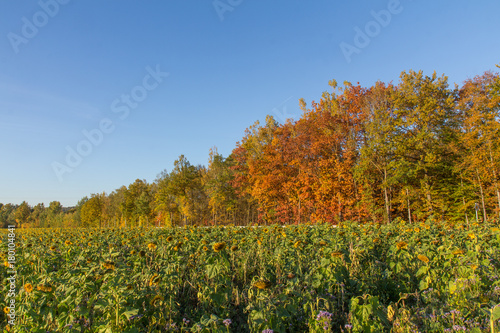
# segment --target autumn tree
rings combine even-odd
[[[28,219],[31,213],[31,209],[29,205],[24,200],[16,209],[15,213],[15,217],[17,224],[18,222],[18,227],[23,227],[28,221]]]
[[[459,109],[461,118],[461,125],[460,145],[462,157],[456,164],[462,178],[476,190],[463,194],[463,201],[464,209],[469,211],[475,206],[475,202],[480,201],[483,219],[487,219],[488,215],[494,210],[500,214],[500,186],[499,182],[500,168],[500,144],[498,139],[500,135],[500,96],[496,93],[495,88],[500,76],[487,71],[482,75],[466,81],[460,91]],[[476,192],[475,196],[469,194]]]
[[[103,222],[102,219],[102,211],[103,207],[102,198],[100,194],[92,194],[90,199],[87,200],[83,205],[80,212],[81,217],[81,221],[82,227],[102,227]]]

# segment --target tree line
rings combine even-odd
[[[191,165],[183,154],[176,160],[171,171],[163,170],[152,183],[139,179],[110,193],[93,194],[80,200],[76,206],[65,210],[57,200],[46,207],[42,204],[31,207],[25,202],[17,206],[10,204],[0,205],[0,224],[13,223],[29,227],[114,227],[235,224],[246,225],[257,223],[338,223],[345,220],[386,223],[398,218],[413,222],[429,219],[467,222],[498,219],[500,215],[500,79],[498,73],[488,72],[467,80],[460,86],[450,87],[446,76],[426,75],[411,70],[402,73],[398,84],[378,82],[368,88],[346,82],[341,86],[334,81],[329,82],[332,91],[323,93],[319,101],[309,105],[301,98],[300,105],[303,113],[300,119],[279,123],[270,115],[263,124],[257,122],[248,128],[229,156],[224,157],[214,148],[210,150],[208,165]]]

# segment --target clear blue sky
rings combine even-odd
[[[31,205],[58,200],[65,206],[74,205],[81,198],[92,193],[110,192],[139,178],[152,182],[163,169],[170,170],[179,155],[184,154],[192,164],[207,164],[209,147],[216,146],[225,157],[229,154],[248,126],[270,114],[283,122],[285,115],[300,117],[299,99],[318,100],[331,79],[371,85],[377,80],[397,82],[401,71],[411,69],[448,75],[451,85],[491,69],[500,62],[500,3],[496,1],[426,1],[396,0],[316,1],[280,0],[269,1],[231,0],[100,1],[94,0],[44,0],[39,1],[0,1],[0,202],[20,204],[24,199]],[[95,131],[90,149],[83,131],[105,130],[101,138]],[[67,160],[68,148],[88,156]],[[357,31],[370,32],[364,39]]]

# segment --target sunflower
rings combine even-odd
[[[33,287],[30,283],[26,283],[24,286],[24,288],[27,293],[31,293],[33,291]]]
[[[149,280],[148,286],[149,284],[150,288],[152,286],[157,286],[160,281],[160,276],[158,274],[154,274]]]
[[[299,240],[295,242],[293,246],[295,248],[297,248],[301,243],[301,241]]]
[[[67,246],[72,245],[72,242],[68,240],[66,240],[64,244]]]
[[[4,261],[4,266],[6,267],[10,267],[10,265],[8,261]]]
[[[131,250],[130,253],[130,255],[133,255],[137,252],[135,250]]]
[[[216,243],[213,245],[213,249],[215,252],[219,252],[225,248],[226,244],[225,242],[219,242],[221,243]]]
[[[473,264],[472,263],[471,267],[474,271],[475,270],[479,267],[477,265]]]
[[[3,311],[4,311],[5,314],[8,314],[10,310],[8,307],[4,307]]]
[[[173,237],[172,236],[168,236],[166,239],[167,242],[169,242],[173,240]]]
[[[52,251],[55,251],[56,250],[56,246],[52,245],[52,247],[51,245],[49,249]]]
[[[463,255],[464,253],[464,251],[460,249],[456,250],[451,253],[454,255]]]
[[[51,286],[40,284],[42,285],[38,285],[37,288],[38,291],[49,292],[53,291]]]
[[[143,257],[147,254],[146,253],[144,250],[141,250],[139,253],[140,256]]]
[[[404,249],[406,249],[408,245],[406,242],[402,241],[401,241],[396,244],[396,245],[399,250]]]
[[[288,279],[293,279],[295,276],[295,274],[291,273],[290,272],[287,276]]]
[[[336,252],[332,252],[331,255],[333,257],[337,258],[341,258],[343,257],[343,253],[338,251],[334,251]]]
[[[114,262],[108,261],[107,261],[103,263],[103,268],[105,269],[109,269],[113,270],[115,269],[115,265]]]
[[[203,245],[207,245],[209,243],[205,240],[201,240],[203,241],[201,242]]]
[[[414,231],[418,233],[419,231],[420,233],[420,229],[417,227],[413,229],[415,230]]]
[[[259,289],[269,289],[271,287],[271,283],[269,281],[265,280],[261,280],[256,282],[255,282],[253,286]]]
[[[491,232],[493,233],[498,232],[500,232],[500,229],[496,227],[492,227],[494,228],[491,228]]]
[[[92,261],[92,259],[91,258],[87,258],[86,262],[90,264]]]
[[[204,252],[208,251],[208,247],[207,246],[203,246],[203,251],[206,251]]]
[[[161,295],[157,295],[150,301],[150,305],[153,307],[157,307],[164,299]]]
[[[373,241],[373,243],[379,243],[380,242],[380,238],[374,238]]]
[[[237,245],[233,245],[231,248],[231,251],[235,251],[238,250],[238,246]]]
[[[155,250],[157,246],[157,245],[153,243],[149,243],[147,246],[149,250]]]
[[[468,233],[468,235],[467,235],[470,240],[472,240],[476,238],[476,235],[475,234],[471,232],[472,233]]]
[[[319,243],[320,246],[325,246],[328,244],[324,241],[322,239]]]
[[[416,257],[420,260],[425,263],[428,263],[429,262],[429,258],[427,256],[419,254],[419,255]]]

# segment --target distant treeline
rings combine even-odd
[[[181,154],[171,171],[164,170],[152,184],[141,179],[107,194],[93,194],[80,200],[77,206],[66,210],[57,202],[29,207],[25,202],[18,206],[1,205],[0,222],[32,227],[123,226],[210,224],[292,223],[317,222],[337,223],[344,220],[388,222],[398,217],[413,222],[427,219],[465,221],[498,219],[500,212],[500,81],[498,73],[488,72],[465,81],[461,87],[450,88],[446,76],[424,76],[422,72],[402,72],[399,84],[378,82],[369,88],[345,82],[341,88],[334,80],[330,82],[331,92],[324,92],[319,102],[312,102],[310,106],[300,99],[303,116],[280,125],[269,115],[263,125],[258,122],[251,126],[229,156],[223,157],[215,148],[210,150],[208,166],[194,166]]]

